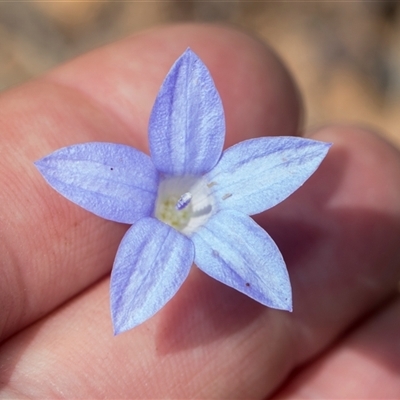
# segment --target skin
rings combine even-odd
[[[160,84],[175,59],[190,45],[210,69],[225,106],[227,125],[227,146],[250,137],[266,135],[297,135],[303,111],[299,94],[290,76],[269,48],[243,33],[217,26],[179,25],[145,32],[89,53],[33,81],[0,95],[1,154],[0,163],[0,252],[1,256],[0,305],[0,398],[64,398],[68,399],[127,398],[395,398],[400,392],[400,304],[397,287],[400,273],[400,157],[397,151],[371,131],[355,126],[326,126],[304,135],[334,143],[326,159],[306,184],[284,202],[255,218],[277,242],[286,260],[293,288],[294,313],[269,309],[214,280],[195,268],[176,296],[152,319],[132,330],[113,338],[109,307],[109,275],[116,250],[127,226],[100,219],[61,197],[45,183],[32,162],[61,147],[86,141],[105,141],[129,144],[147,152],[147,127],[150,111]]]

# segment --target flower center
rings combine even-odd
[[[161,221],[173,227],[187,236],[191,236],[194,232],[206,222],[215,211],[215,203],[210,189],[212,186],[208,185],[205,179],[201,177],[173,177],[162,180],[159,186],[155,210],[155,217]]]

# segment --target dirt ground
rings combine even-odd
[[[400,3],[391,1],[360,2],[334,1],[187,1],[124,1],[104,1],[0,2],[0,92],[38,75],[52,67],[81,53],[124,36],[161,23],[180,21],[223,21],[245,28],[259,36],[274,47],[288,65],[304,94],[307,112],[305,126],[312,127],[334,121],[351,122],[359,121],[376,128],[400,147]]]

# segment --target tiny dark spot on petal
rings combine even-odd
[[[110,169],[111,170],[113,170],[112,166]]]
[[[250,287],[250,283],[247,282],[246,285],[248,287]]]

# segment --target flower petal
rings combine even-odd
[[[148,156],[141,152],[128,146],[117,144],[92,142],[65,147],[35,162],[36,166],[49,184],[63,196],[87,210],[103,218],[124,223],[133,223],[142,217],[151,215],[153,211],[157,193],[158,179],[158,173]]]
[[[149,126],[149,139],[151,156],[155,165],[158,170],[168,175],[202,175],[214,167],[221,155],[225,134],[225,124],[223,108],[220,97],[208,70],[201,60],[188,48],[175,63],[166,77],[160,89],[151,114]]]
[[[214,215],[208,222],[191,237],[195,247],[195,263],[199,268],[212,277],[269,307],[291,311],[292,307],[291,288],[288,273],[282,255],[274,242],[268,234],[249,217],[236,211],[230,210],[223,210]]]
[[[212,192],[217,203],[218,209],[235,209],[249,215],[259,213],[274,206],[282,201],[300,187],[314,172],[327,154],[331,144],[313,140],[295,137],[264,137],[241,142],[231,147],[225,151],[216,167],[206,175],[206,179],[212,183]]]
[[[127,231],[118,249],[111,276],[111,309],[115,335],[138,325],[152,316],[164,306],[174,295],[187,277],[194,258],[194,250],[192,242],[187,238],[169,226],[153,218],[145,218],[140,220]]]

